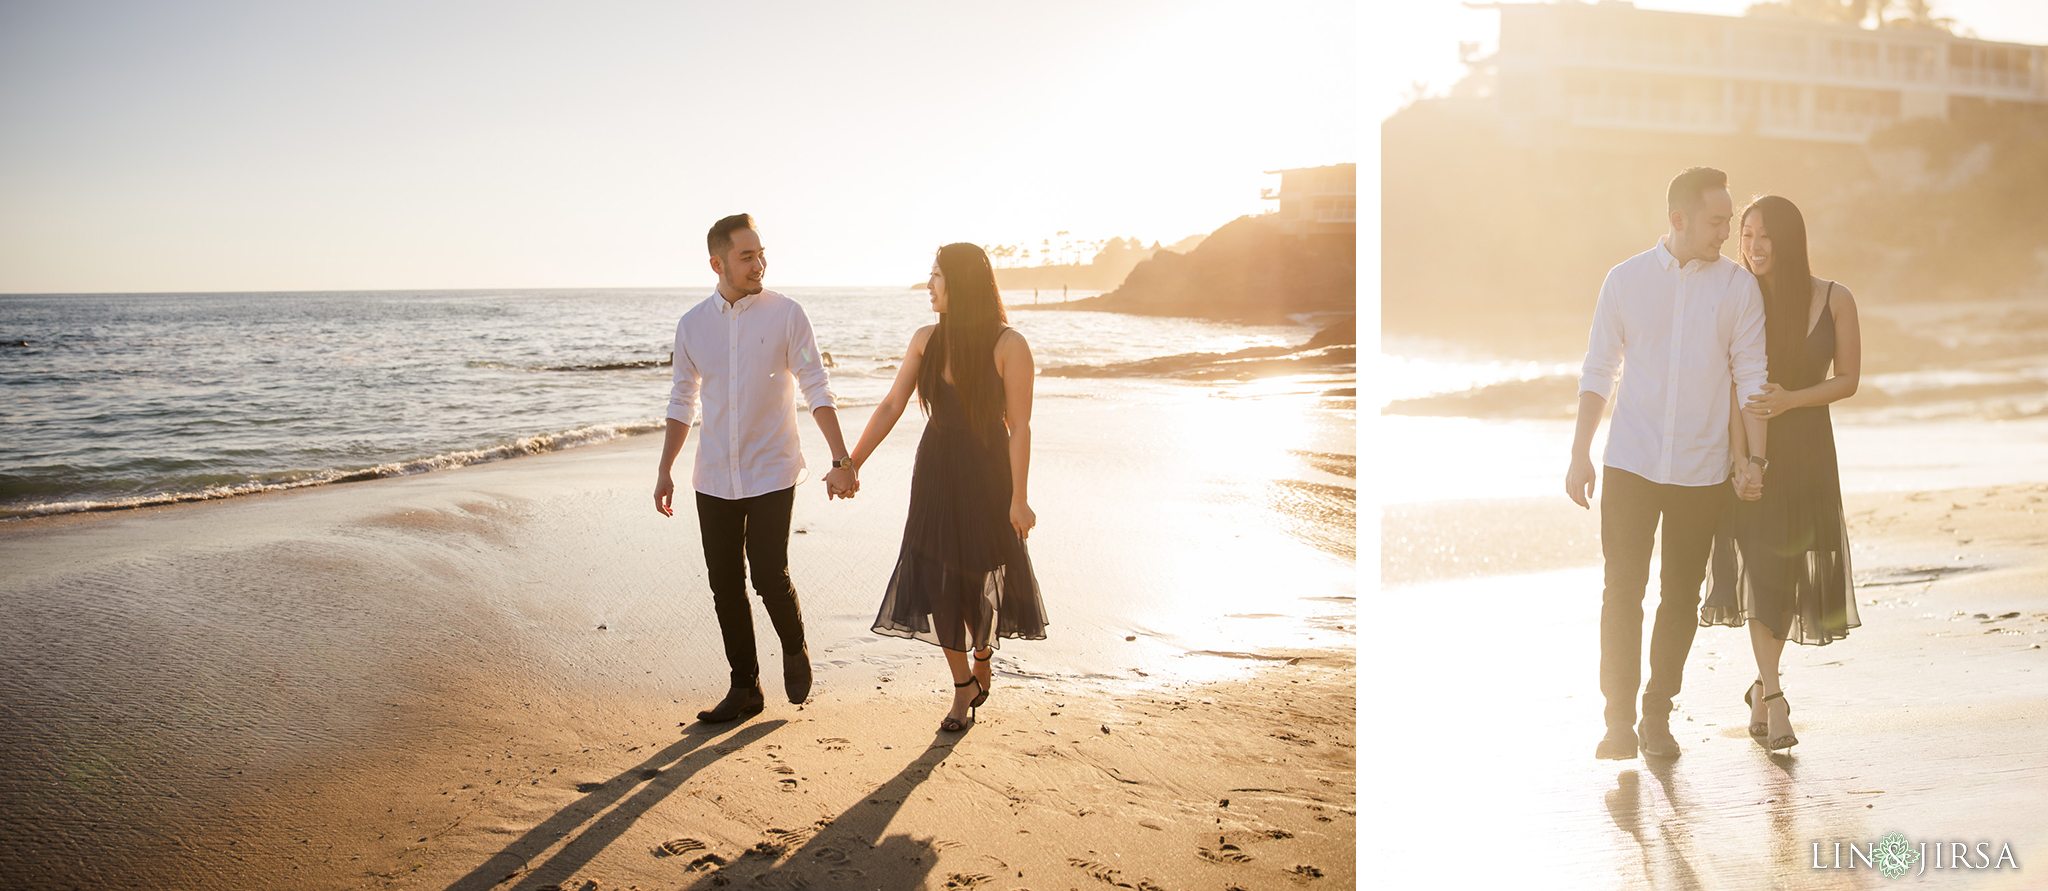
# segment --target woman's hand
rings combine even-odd
[[[1009,518],[1020,539],[1027,539],[1029,531],[1037,524],[1035,514],[1023,501],[1015,501],[1010,508]]]
[[[1761,394],[1751,397],[1743,409],[1752,414],[1766,419],[1781,416],[1784,412],[1801,406],[1795,395],[1797,391],[1788,391],[1776,383],[1765,383]]]

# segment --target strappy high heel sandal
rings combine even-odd
[[[1748,734],[1754,738],[1762,738],[1768,735],[1768,726],[1767,721],[1758,721],[1752,720],[1748,726]],[[1753,717],[1756,704],[1752,698],[1753,693],[1759,692],[1763,686],[1761,680],[1757,680],[1744,692],[1743,701],[1745,705],[1751,707]]]
[[[1766,749],[1773,752],[1788,749],[1799,742],[1795,734],[1789,732],[1783,735],[1771,737],[1764,744]],[[1763,700],[1767,707],[1772,700],[1783,700],[1786,711],[1786,721],[1789,729],[1789,701],[1785,701],[1782,692],[1766,695]]]
[[[961,732],[974,723],[975,719],[975,709],[979,701],[985,699],[987,694],[985,689],[976,700],[970,703],[970,717],[964,722],[949,715],[942,720],[940,730],[946,732]],[[953,685],[956,689],[973,684],[979,686],[978,679],[970,675],[969,679]]]
[[[984,687],[974,700],[970,704],[970,708],[975,708],[986,702],[991,691],[989,688]],[[988,663],[993,659],[994,651],[990,646],[988,656],[984,657],[977,655],[973,655],[974,661]],[[978,677],[971,677],[978,683]]]

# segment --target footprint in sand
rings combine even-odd
[[[826,877],[842,884],[866,878],[865,871],[848,867],[830,869],[826,873]]]
[[[811,826],[790,830],[771,828],[764,833],[772,843],[783,848],[797,847],[803,845],[816,835],[821,826],[815,824]]]
[[[1309,740],[1285,730],[1270,732],[1269,736],[1283,741],[1302,746],[1312,746],[1316,744],[1313,740]]]
[[[793,792],[797,790],[798,786],[798,780],[786,778],[778,781],[778,787],[785,792]]]
[[[831,847],[824,847],[814,852],[814,856],[829,863],[846,863],[850,858],[847,853],[839,849]]]
[[[1067,861],[1070,865],[1082,870],[1091,877],[1108,884],[1130,887],[1119,881],[1120,871],[1103,863],[1085,858],[1069,857]]]
[[[974,873],[955,873],[950,875],[943,887],[947,889],[972,889],[988,882],[993,881],[993,877],[984,874]]]
[[[576,791],[583,793],[591,793],[603,788],[605,784],[600,782],[583,782],[576,785]]]
[[[778,763],[771,766],[771,771],[778,774],[785,775],[794,775],[796,772],[794,768],[786,764],[782,764]]]
[[[708,853],[688,863],[686,870],[692,872],[702,872],[726,865],[728,861],[723,857],[715,853]]]
[[[1298,865],[1286,873],[1293,879],[1304,882],[1322,878],[1324,874],[1320,869],[1309,865]]]
[[[816,741],[828,751],[845,750],[851,743],[847,738],[821,738]]]
[[[1198,856],[1209,861],[1222,864],[1239,864],[1251,862],[1255,858],[1251,855],[1246,853],[1236,845],[1223,844],[1214,849],[1203,847],[1197,849]]]
[[[657,856],[677,856],[707,850],[708,846],[700,840],[685,837],[666,841],[657,847]]]

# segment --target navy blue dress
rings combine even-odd
[[[1731,490],[1713,546],[1699,624],[1741,627],[1752,619],[1765,624],[1778,639],[1823,646],[1861,625],[1854,601],[1849,545],[1843,509],[1836,447],[1827,405],[1793,409],[1768,420],[1768,463],[1761,500],[1751,502],[1736,498]],[[1778,382],[1788,390],[1806,389],[1825,379],[1836,349],[1830,281],[1827,302],[1805,343],[1807,361],[1800,380]]]
[[[978,435],[970,429],[961,398],[954,386],[941,380],[931,400],[932,411],[916,454],[902,548],[873,628],[876,633],[926,641],[954,651],[997,646],[1000,638],[1044,640],[1047,621],[1028,553],[1008,518],[1013,487],[1007,429],[1000,416]]]

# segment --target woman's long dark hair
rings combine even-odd
[[[1771,272],[1758,278],[1763,297],[1769,380],[1792,390],[1805,373],[1807,324],[1812,289],[1806,227],[1800,210],[1790,201],[1780,196],[1766,195],[1752,200],[1738,219],[1746,226],[1752,212],[1760,212],[1771,246]]]
[[[994,345],[1007,321],[989,258],[982,248],[970,243],[953,243],[939,249],[936,261],[945,281],[948,305],[927,345],[919,372],[918,392],[921,406],[928,416],[945,370],[950,366],[956,392],[960,396],[970,428],[978,438],[1004,417],[1004,397],[993,359]]]

